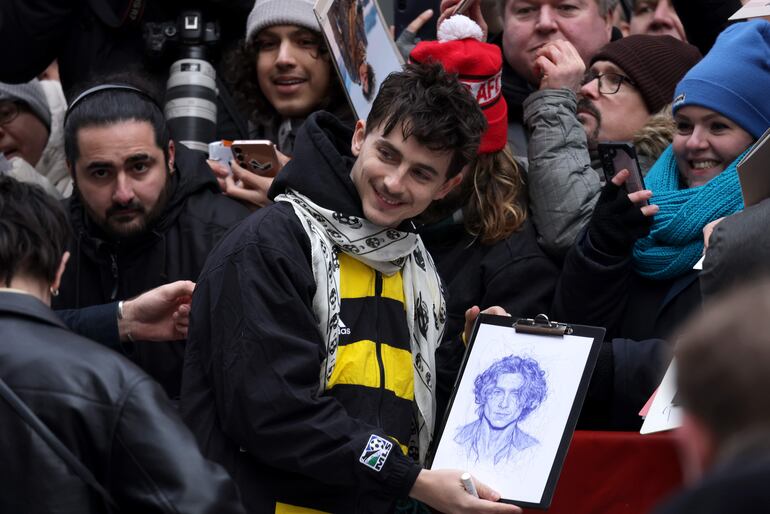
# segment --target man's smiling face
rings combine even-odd
[[[403,138],[402,125],[398,125],[385,136],[381,126],[376,127],[367,134],[364,120],[358,120],[351,147],[353,155],[357,157],[350,174],[360,197],[365,217],[374,224],[386,227],[396,227],[404,221],[420,214],[435,200],[442,198],[462,180],[462,172],[447,180],[447,174],[453,155],[451,151],[434,151],[423,145],[413,137]]]

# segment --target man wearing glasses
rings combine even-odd
[[[58,199],[62,196],[46,177],[57,165],[51,140],[52,118],[43,88],[37,78],[25,84],[12,84],[0,83],[0,154],[10,162],[0,164],[0,172],[5,172],[17,180],[39,185],[49,194]],[[63,157],[58,163],[66,174]]]
[[[587,72],[573,47],[567,41],[556,41],[540,52],[546,57],[540,60],[544,78],[559,85],[532,94],[524,103],[524,120],[531,134],[528,151],[529,164],[528,177],[531,210],[541,246],[553,256],[563,257],[589,219],[604,178],[595,152],[599,141],[630,141],[636,144],[643,170],[647,169],[670,142],[673,132],[670,107],[675,87],[687,70],[700,60],[701,55],[695,47],[669,36],[634,35],[607,44],[592,58]]]

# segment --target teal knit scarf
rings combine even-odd
[[[669,146],[652,167],[645,179],[645,186],[654,193],[651,202],[659,206],[660,210],[655,216],[649,236],[637,241],[633,253],[635,271],[644,277],[660,280],[676,277],[691,269],[703,254],[703,226],[716,219],[735,213],[744,207],[736,167],[744,152],[721,173],[703,186],[680,190],[680,176],[673,148]]]

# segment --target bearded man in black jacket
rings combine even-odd
[[[75,238],[69,249],[73,256],[62,280],[61,295],[55,298],[54,308],[70,309],[128,299],[147,290],[175,280],[196,280],[208,253],[226,230],[248,214],[247,209],[222,194],[202,155],[170,140],[162,111],[146,89],[137,88],[123,79],[85,90],[71,104],[65,120],[65,151],[75,186],[74,193],[66,205]],[[129,356],[162,385],[172,399],[178,397],[185,343],[178,342],[138,343],[125,348]]]

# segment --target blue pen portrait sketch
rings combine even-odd
[[[521,428],[520,424],[531,414],[539,408],[547,396],[548,390],[545,373],[534,358],[509,355],[494,362],[476,377],[473,383],[473,394],[476,406],[475,411],[476,419],[456,430],[454,440],[466,453],[469,461],[494,465],[516,459],[522,451],[540,444],[536,436],[528,433]]]

